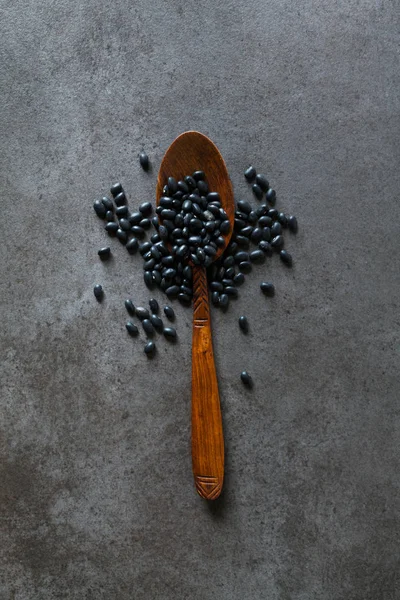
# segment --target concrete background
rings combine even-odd
[[[0,51],[1,89],[1,408],[0,412],[1,600],[97,599],[248,600],[392,600],[400,598],[399,283],[399,4],[383,0],[226,1],[196,0],[85,0],[2,0]],[[278,193],[278,207],[299,217],[300,234],[287,238],[296,263],[291,271],[274,258],[255,270],[226,316],[213,311],[214,337],[226,439],[226,483],[223,498],[210,507],[197,496],[192,483],[190,451],[190,310],[176,306],[179,344],[160,343],[156,360],[145,360],[142,343],[126,336],[124,298],[145,304],[150,296],[143,284],[139,257],[129,257],[117,240],[110,241],[114,258],[108,265],[99,262],[96,250],[108,240],[91,206],[115,180],[121,179],[133,205],[153,198],[156,174],[164,151],[177,134],[194,127],[214,139],[226,160],[237,196],[252,199],[242,174],[250,161],[267,174]],[[141,172],[136,155],[145,147],[154,165],[150,175]],[[257,285],[265,279],[275,282],[276,298],[264,299]],[[237,317],[245,313],[253,327],[247,340],[238,332]],[[250,393],[238,379],[242,368],[250,370],[256,385]],[[95,302],[91,288],[100,281],[107,294],[102,306]]]

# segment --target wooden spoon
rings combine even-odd
[[[201,497],[214,501],[220,494],[222,489],[224,473],[224,444],[220,404],[216,371],[213,352],[207,277],[205,267],[192,265],[193,273],[193,326],[192,349],[192,466],[196,488]],[[162,195],[162,190],[170,175],[178,181],[198,170],[204,171],[210,191],[218,192],[231,225],[230,233],[225,235],[227,246],[233,229],[234,219],[234,202],[232,186],[224,161],[218,149],[208,137],[195,131],[189,131],[178,136],[168,149],[163,159],[159,170],[156,193],[157,205]],[[214,260],[222,254],[225,248],[219,248]]]

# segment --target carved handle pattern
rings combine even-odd
[[[210,500],[215,499],[220,495],[222,489],[224,473],[224,445],[220,404],[217,379],[213,352],[207,279],[205,268],[194,266],[193,271],[193,288],[194,292],[193,309],[192,374],[192,462],[196,488],[199,494],[203,497]]]

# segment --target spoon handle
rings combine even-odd
[[[192,350],[192,465],[196,488],[201,497],[210,500],[215,500],[220,494],[222,489],[224,473],[224,444],[220,404],[216,371],[213,352],[210,313],[206,269],[200,266],[193,266],[193,327]]]

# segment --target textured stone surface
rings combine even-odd
[[[399,99],[398,6],[391,2],[359,0],[284,1],[82,0],[3,1],[0,44],[1,106],[0,167],[2,186],[0,468],[0,600],[106,599],[241,600],[391,600],[400,599],[399,558],[399,356]],[[194,494],[190,460],[190,310],[176,307],[179,345],[160,341],[157,358],[146,361],[142,343],[125,334],[125,297],[144,303],[150,298],[138,269],[139,257],[129,257],[117,240],[110,241],[114,259],[101,264],[96,251],[107,239],[90,205],[116,180],[121,179],[133,204],[152,198],[161,155],[177,134],[193,127],[211,136],[225,157],[237,196],[252,199],[242,174],[250,161],[267,174],[278,192],[278,207],[298,215],[300,231],[287,244],[296,259],[292,271],[272,259],[254,271],[227,315],[213,312],[216,351],[227,447],[225,495],[210,507]],[[140,170],[136,155],[144,147],[154,166],[149,175]],[[257,287],[264,278],[275,282],[276,297],[266,299]],[[246,340],[237,325],[237,317],[245,312],[252,329]],[[238,378],[242,369],[250,371],[256,387],[246,390]],[[91,293],[94,283],[102,283],[106,298],[100,306]]]

